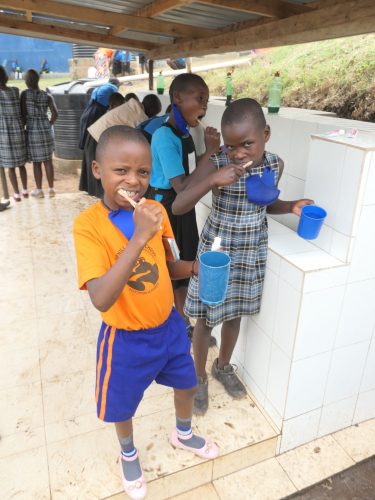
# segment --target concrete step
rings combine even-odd
[[[275,456],[278,433],[256,405],[249,394],[245,399],[235,401],[228,396],[219,382],[209,377],[210,408],[204,417],[195,417],[193,423],[194,432],[215,441],[220,446],[220,456],[214,461],[204,460],[182,450],[174,450],[168,442],[168,432],[173,428],[174,422],[173,395],[171,390],[154,384],[148,390],[138,410],[134,423],[135,440],[140,454],[142,465],[148,484],[148,499],[161,500],[170,498],[267,459]],[[120,492],[103,498],[114,500],[124,499],[124,492]],[[211,365],[216,353],[216,349],[210,349],[208,364]]]

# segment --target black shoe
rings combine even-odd
[[[211,372],[213,377],[217,380],[222,383],[227,393],[235,399],[240,399],[246,396],[246,391],[245,387],[239,379],[235,373],[237,366],[230,364],[225,365],[223,369],[218,369],[218,358],[216,358],[213,363]]]
[[[5,210],[9,207],[10,203],[9,199],[8,201],[3,203],[4,202],[0,202],[0,212]]]
[[[207,412],[208,406],[208,382],[207,378],[199,377],[198,375],[198,390],[194,397],[194,401],[193,412],[196,415],[203,415]]]

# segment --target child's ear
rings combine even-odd
[[[182,100],[183,100],[182,97],[181,93],[178,91],[174,91],[173,94],[173,100],[172,104],[176,104],[177,105],[181,104]]]
[[[100,178],[101,180],[100,169],[99,165],[95,159],[92,163],[92,172],[94,177],[99,180]]]
[[[271,130],[269,125],[266,125],[264,132],[265,143],[267,143],[269,141],[271,134]]]

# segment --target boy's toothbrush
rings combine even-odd
[[[132,198],[127,195],[126,191],[121,188],[120,187],[117,191],[120,195],[121,196],[127,200],[132,206],[134,209],[139,204],[143,204],[145,200],[144,198],[138,203],[133,200]],[[163,230],[163,226],[160,226],[159,230]]]
[[[198,124],[202,126],[204,130],[208,127],[202,122],[202,121],[197,118],[197,120]]]

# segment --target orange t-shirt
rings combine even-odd
[[[131,275],[120,296],[112,307],[101,315],[105,323],[120,329],[130,330],[149,329],[160,325],[168,318],[173,306],[173,290],[166,262],[166,256],[161,236],[174,237],[168,216],[164,208],[158,202],[147,200],[147,203],[155,203],[161,206],[163,211],[162,229],[147,243],[136,262]],[[108,218],[109,211],[99,201],[80,214],[76,219],[74,225],[74,235],[77,263],[79,289],[86,289],[86,284],[89,280],[102,276],[113,266],[121,252],[126,248],[128,241],[121,231]]]

